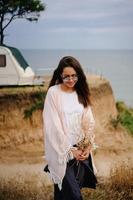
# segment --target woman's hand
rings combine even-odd
[[[80,160],[86,160],[89,156],[91,148],[91,146],[89,146],[83,150],[82,149],[82,153],[79,159]]]
[[[80,160],[82,157],[81,156],[83,152],[84,151],[78,149],[76,150],[71,150],[71,151],[73,155],[76,160]]]
[[[71,150],[71,151],[73,155],[76,160],[82,160],[80,161],[85,160],[86,160],[89,156],[91,148],[91,146],[86,147],[84,150],[79,149],[73,150]]]

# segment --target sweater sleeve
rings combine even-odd
[[[56,96],[54,92],[50,87],[46,96],[44,105],[43,116],[44,127],[45,141],[45,148],[46,160],[48,157],[48,160],[52,158],[52,156],[56,156],[59,163],[60,164],[62,164],[67,162],[69,154],[69,151],[71,147],[70,143],[69,143],[67,135],[64,133],[62,123],[59,114],[59,110],[56,98],[57,93]],[[55,155],[50,155],[53,153]]]

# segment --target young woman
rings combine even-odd
[[[95,122],[93,116],[91,108],[90,97],[90,93],[85,75],[79,62],[74,58],[70,56],[66,56],[61,59],[58,66],[55,70],[49,86],[45,101],[43,113],[44,128],[45,142],[45,152],[46,160],[48,164],[45,168],[44,171],[48,172],[54,183],[54,200],[82,200],[80,189],[83,187],[97,188],[96,187],[97,180],[95,176],[96,170],[93,160],[92,155],[92,151],[94,144],[94,135],[93,131]]]

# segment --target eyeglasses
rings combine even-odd
[[[78,78],[77,74],[73,74],[71,75],[65,75],[63,76],[62,74],[62,79],[65,83],[66,80],[66,82],[71,80],[76,81],[78,80]]]

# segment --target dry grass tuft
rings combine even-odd
[[[115,190],[120,191],[120,192],[124,190],[122,189],[126,190],[131,189],[131,186],[133,190],[133,167],[129,167],[129,166],[125,164],[123,165],[122,165],[118,167],[117,167],[113,170],[111,172],[110,180],[109,184],[110,188],[114,189]]]
[[[27,172],[27,175],[23,176],[19,174],[14,177],[6,179],[1,179],[0,182],[0,200],[52,200],[53,198],[53,190],[52,186],[47,184],[44,179],[41,178],[39,174],[28,174]]]
[[[92,190],[86,189],[83,191],[84,200],[105,200],[133,200],[133,168],[128,166],[124,164],[120,166],[115,168],[111,171],[111,174],[108,180],[104,183],[99,184],[96,190]]]

